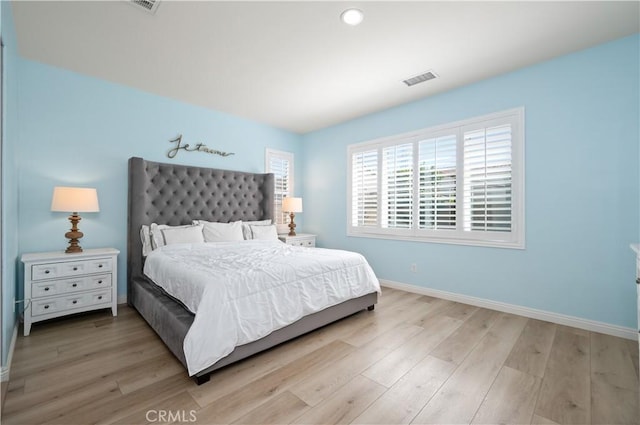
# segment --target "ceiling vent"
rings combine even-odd
[[[131,4],[136,7],[144,10],[152,14],[157,10],[160,0],[130,0],[130,4]]]
[[[402,81],[409,87],[417,84],[437,78],[437,76],[434,72],[430,71],[428,71],[424,73]]]

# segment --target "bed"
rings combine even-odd
[[[156,223],[174,226],[191,224],[193,219],[225,223],[237,221],[257,221],[274,219],[274,175],[251,173],[155,162],[133,157],[129,161],[127,268],[127,303],[134,307],[159,336],[170,350],[189,371],[184,348],[185,339],[194,322],[195,315],[179,301],[153,282],[143,273],[145,260],[140,232],[141,226]],[[207,367],[190,373],[199,385],[208,381],[213,371],[365,309],[372,310],[377,301],[378,291],[372,291],[309,314],[254,341],[235,346],[231,352]]]

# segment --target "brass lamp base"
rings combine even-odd
[[[65,251],[65,253],[77,253],[84,252],[79,244],[79,239],[83,237],[83,233],[79,231],[77,226],[81,218],[77,213],[73,213],[68,217],[73,227],[65,235],[66,238],[70,239],[69,245]]]
[[[288,234],[288,236],[296,236],[295,228],[296,226],[294,222],[294,219],[295,215],[292,211],[290,214],[290,222],[288,225],[288,226],[290,230]]]

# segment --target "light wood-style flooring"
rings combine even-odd
[[[386,288],[374,312],[365,311],[214,373],[208,383],[198,387],[138,314],[130,308],[121,305],[117,319],[105,311],[34,325],[30,337],[18,337],[2,419],[2,424],[141,424],[145,423],[254,424],[332,424],[336,423],[371,424],[634,424],[638,423],[638,342]]]

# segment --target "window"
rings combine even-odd
[[[418,213],[418,229],[445,230],[456,230],[456,137],[451,135],[432,137],[418,142],[418,151],[419,189],[418,198],[419,206]]]
[[[412,225],[413,191],[413,145],[409,143],[383,148],[382,153],[383,158],[382,165],[382,183],[381,187],[382,197],[382,209],[385,213],[381,215],[381,224],[383,228],[411,229]]]
[[[515,248],[524,248],[524,108],[511,110],[415,132],[349,146],[348,151],[348,235]]]
[[[282,232],[286,230],[290,219],[288,215],[282,211],[282,202],[284,197],[294,195],[294,187],[293,183],[294,177],[294,167],[293,154],[288,152],[266,149],[265,160],[265,169],[267,173],[273,173],[275,178],[275,187],[274,196],[275,200],[274,211],[274,221],[278,226],[278,231]]]
[[[353,213],[351,217],[353,227],[376,227],[378,223],[377,215],[378,211],[377,205],[378,201],[378,163],[377,150],[358,152],[352,155],[352,179],[353,195],[351,199]]]

